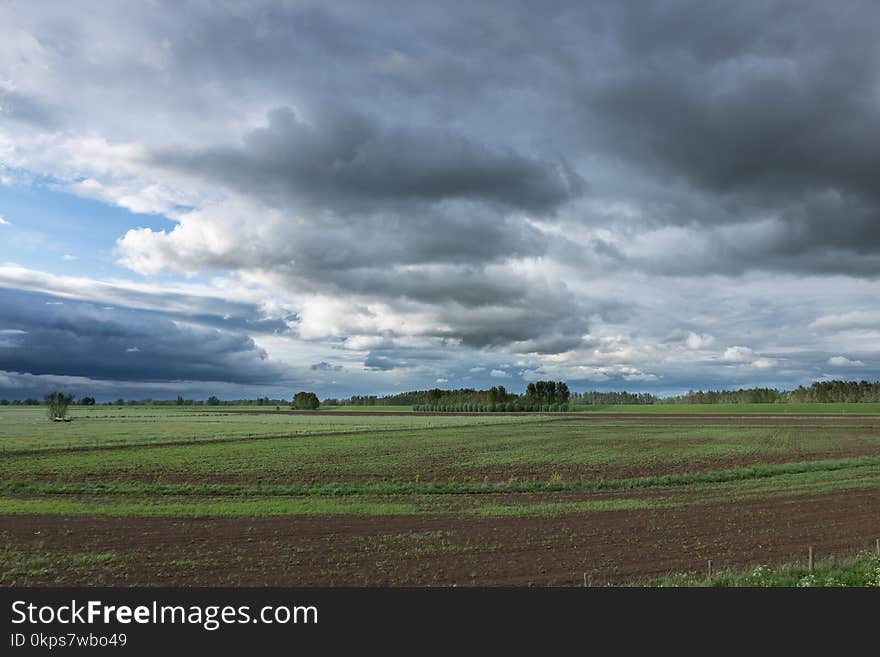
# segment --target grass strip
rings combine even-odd
[[[817,561],[811,573],[806,563],[788,563],[774,568],[764,565],[757,565],[747,570],[722,570],[712,577],[695,575],[691,573],[680,573],[650,580],[644,583],[650,586],[673,587],[880,587],[880,556],[867,552],[863,552],[854,557],[842,559],[833,557]]]
[[[743,467],[725,470],[606,480],[587,480],[563,481],[451,482],[310,483],[285,485],[269,484],[253,485],[209,483],[154,483],[117,481],[97,482],[45,482],[11,479],[0,482],[0,492],[22,495],[34,494],[55,495],[161,495],[188,496],[324,496],[377,495],[459,495],[580,491],[628,490],[766,479],[787,475],[850,470],[880,466],[880,457],[860,457],[852,459],[826,460]]]

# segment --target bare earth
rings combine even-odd
[[[454,516],[351,516],[187,519],[68,516],[0,516],[0,543],[31,554],[116,552],[119,561],[102,569],[100,582],[88,568],[66,570],[63,584],[219,586],[223,585],[336,586],[583,586],[585,572],[591,585],[620,584],[674,572],[705,570],[708,558],[719,568],[759,563],[772,564],[803,559],[811,545],[818,556],[847,555],[873,547],[875,537],[880,537],[880,494],[875,490],[857,490],[821,495],[656,510],[614,511],[560,517],[473,518]],[[17,584],[50,585],[58,583],[51,574],[24,576]]]

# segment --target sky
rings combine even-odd
[[[0,2],[0,398],[22,398],[60,389],[99,398],[289,397],[302,389],[323,397],[390,393],[412,389],[504,386],[515,392],[536,379],[565,379],[574,390],[624,390],[674,394],[692,389],[795,386],[822,379],[880,379],[880,7],[874,2],[416,2],[39,1]]]

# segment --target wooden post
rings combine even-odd
[[[813,572],[814,564],[814,551],[812,546],[810,546],[808,552],[808,569],[811,574]]]
[[[583,574],[584,588],[588,587],[587,580],[587,574],[585,571]]]
[[[713,572],[712,565],[712,559],[708,560],[708,579],[711,580]]]
[[[879,537],[876,541],[875,547],[877,556],[880,557],[880,539]]]

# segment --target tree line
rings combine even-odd
[[[651,404],[660,401],[660,398],[649,393],[611,392],[587,391],[582,393],[572,393],[571,399],[573,403],[583,405],[628,405]]]
[[[588,391],[579,393],[570,391],[567,384],[561,381],[538,381],[528,384],[523,394],[512,393],[502,385],[483,390],[468,388],[446,390],[437,388],[411,391],[382,396],[372,395],[357,395],[346,398],[330,398],[320,401],[314,392],[299,392],[292,399],[273,399],[266,397],[251,399],[222,400],[214,394],[205,400],[187,399],[180,395],[173,399],[120,399],[101,403],[106,406],[265,406],[313,409],[322,406],[348,405],[357,406],[411,406],[422,411],[455,410],[465,412],[486,412],[548,410],[568,410],[581,405],[655,404],[784,403],[880,402],[880,382],[832,380],[814,382],[809,387],[799,386],[791,391],[772,388],[751,388],[731,390],[698,390],[675,396],[661,397],[646,393]],[[21,400],[0,399],[0,406],[17,405],[32,406],[49,405],[49,395],[41,401],[31,397]],[[98,404],[93,396],[85,396],[77,400],[66,394],[69,405],[92,406]]]
[[[467,388],[448,390],[436,388],[425,390],[416,390],[381,396],[370,395],[368,396],[354,395],[348,398],[324,400],[323,405],[383,406],[416,406],[435,405],[454,406],[464,404],[479,404],[484,405],[504,403],[515,400],[519,396],[511,393],[502,385],[483,390]]]
[[[467,389],[450,390],[432,389],[413,396],[413,410],[423,412],[451,411],[456,412],[554,412],[570,410],[569,402],[570,392],[566,383],[561,381],[538,381],[529,384],[523,394],[510,393],[503,385],[495,386],[485,390]]]
[[[748,389],[726,390],[689,391],[687,394],[664,398],[662,403],[680,404],[716,404],[723,403],[727,404],[746,403],[778,403],[786,401],[785,396],[787,392],[766,388],[752,388]]]
[[[758,387],[729,390],[699,390],[680,395],[663,397],[644,392],[600,391],[570,392],[565,382],[531,382],[523,395],[509,393],[502,385],[486,390],[463,389],[449,390],[437,389],[405,392],[384,396],[353,396],[347,399],[324,400],[323,405],[387,406],[398,405],[411,405],[421,410],[449,410],[466,411],[473,407],[477,412],[503,410],[531,410],[555,404],[568,408],[584,405],[686,404],[775,403],[880,402],[880,382],[832,380],[815,382],[808,387],[801,386],[791,390]]]
[[[689,391],[686,395],[664,398],[663,403],[700,404],[731,403],[847,403],[880,402],[880,381],[870,382],[865,380],[857,381],[831,380],[814,382],[808,387],[801,386],[792,390],[780,390],[768,388],[754,388],[733,390],[703,391]]]
[[[382,396],[370,395],[354,395],[348,398],[337,398],[325,399],[321,404],[325,406],[345,405],[360,406],[411,406],[415,411],[428,412],[499,412],[558,411],[570,409],[569,401],[571,394],[567,384],[561,381],[537,381],[529,384],[522,395],[510,391],[503,385],[493,386],[487,389],[464,388],[451,390],[436,388],[425,390],[415,390]]]

